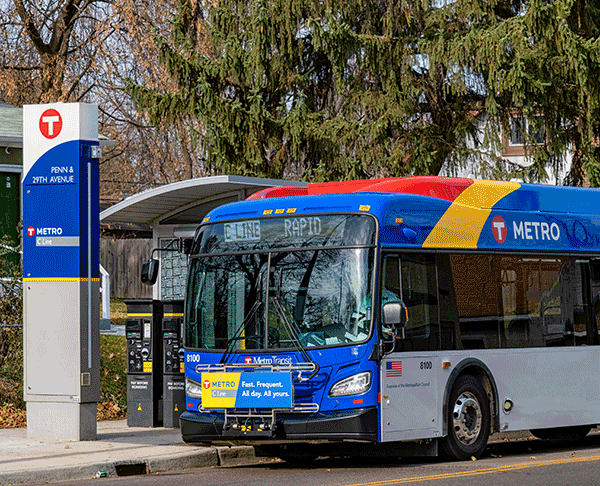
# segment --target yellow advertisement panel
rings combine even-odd
[[[210,373],[202,373],[202,406],[207,409],[214,408],[233,408],[235,404],[237,392],[239,385],[241,373],[223,372],[212,372]]]

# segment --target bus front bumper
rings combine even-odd
[[[271,436],[254,437],[243,432],[232,436],[231,432],[223,434],[224,418],[222,414],[205,412],[201,413],[186,411],[180,417],[180,424],[183,441],[187,443],[267,443],[275,441],[291,442],[328,440],[333,441],[340,441],[347,440],[376,442],[378,435],[378,426],[377,409],[373,407],[362,408],[339,411],[304,414],[277,413],[276,418],[276,425]]]

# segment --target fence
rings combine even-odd
[[[100,238],[100,263],[110,275],[110,291],[111,297],[120,298],[152,298],[152,287],[141,283],[140,276],[142,262],[150,258],[152,247],[152,239],[120,239]]]

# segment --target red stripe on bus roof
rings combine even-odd
[[[309,183],[307,187],[284,186],[264,189],[248,197],[247,200],[263,199],[294,196],[364,192],[400,193],[422,195],[446,200],[452,202],[468,187],[473,184],[473,180],[466,178],[457,178],[434,176],[418,176],[416,177],[390,178],[329,182],[323,183]]]
[[[473,184],[473,179],[465,178],[457,178],[434,176],[419,176],[413,177],[379,179],[321,183],[309,183],[308,188],[308,195],[357,192],[371,192],[402,193],[428,196],[453,202],[466,188]]]
[[[257,192],[246,198],[246,200],[252,200],[272,198],[283,197],[298,196],[307,195],[307,188],[298,186],[282,186],[280,187],[272,187],[261,190]]]
[[[466,188],[473,184],[473,179],[463,178],[456,178],[433,176],[425,176],[421,177],[410,177],[394,179],[374,184],[363,189],[364,192],[404,193],[422,195],[442,199],[453,202]]]
[[[398,180],[398,178],[384,178],[380,179],[355,180],[347,181],[340,181],[320,183],[308,183],[308,195],[329,194],[360,192],[364,192],[364,188],[380,182]]]

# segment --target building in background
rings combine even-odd
[[[0,262],[0,278],[6,276],[11,270],[10,265],[18,264],[19,259],[17,247],[20,239],[21,201],[21,177],[23,162],[22,109],[0,101],[0,209]]]

